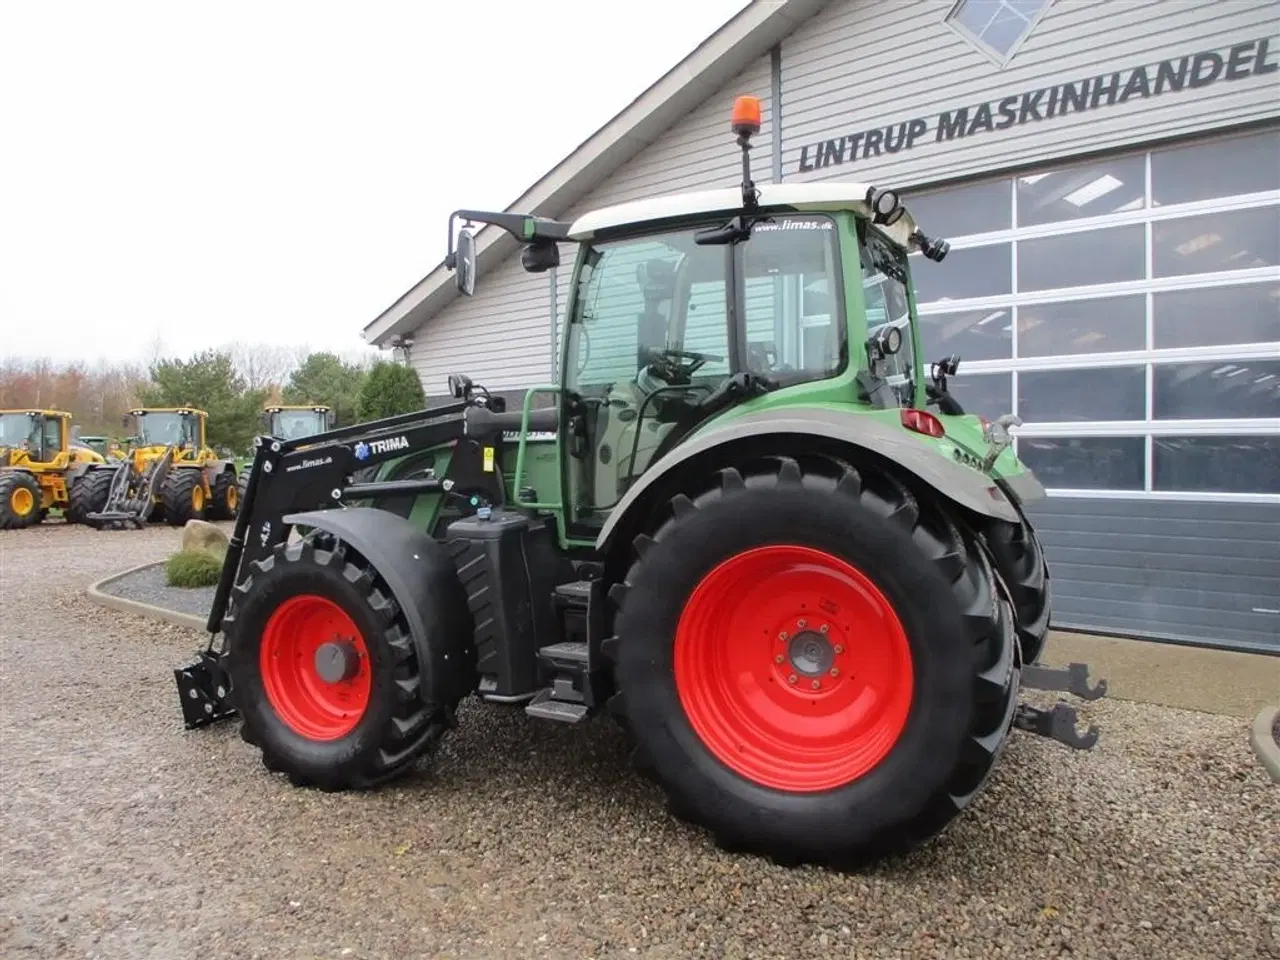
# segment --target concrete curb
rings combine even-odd
[[[1280,706],[1271,706],[1263,709],[1257,716],[1252,724],[1250,739],[1255,752],[1264,767],[1276,783],[1280,784],[1280,746],[1275,741],[1272,730],[1277,717],[1280,716]]]
[[[207,621],[206,617],[176,611],[139,601],[106,593],[102,588],[116,581],[150,568],[164,565],[167,561],[162,560],[139,565],[97,581],[88,587],[87,594],[91,601],[105,607],[155,620],[204,632]]]

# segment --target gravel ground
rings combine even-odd
[[[1280,794],[1253,758],[1242,721],[1103,700],[1081,711],[1104,729],[1096,751],[1077,754],[1043,740],[1016,734],[988,792],[940,841],[902,864],[857,877],[778,868],[761,860],[719,853],[702,834],[668,819],[655,790],[626,770],[619,735],[606,720],[575,729],[528,720],[521,712],[477,705],[466,710],[434,766],[375,794],[337,796],[297,790],[265,772],[232,723],[192,733],[182,731],[170,670],[190,659],[199,635],[91,606],[82,592],[96,578],[168,554],[177,541],[171,529],[108,533],[52,525],[0,535],[0,745],[0,807],[0,956],[131,958],[693,958],[997,958],[1280,958]]]
[[[101,588],[105,593],[159,606],[174,611],[206,616],[211,608],[215,591],[214,587],[180,588],[168,585],[163,565],[136,571]]]

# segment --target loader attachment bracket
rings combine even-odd
[[[231,700],[231,680],[224,667],[222,655],[206,649],[200,653],[198,661],[188,667],[173,670],[179,692],[184,722],[186,729],[195,729],[235,715],[236,711]]]
[[[1025,704],[1019,704],[1014,719],[1014,726],[1021,730],[1057,741],[1077,750],[1091,750],[1096,743],[1099,735],[1096,726],[1089,726],[1083,734],[1077,731],[1077,712],[1065,703],[1058,703],[1048,710]]]

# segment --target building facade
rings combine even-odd
[[[963,358],[952,391],[971,413],[1020,415],[1017,447],[1052,493],[1035,514],[1055,576],[1055,626],[1280,653],[1280,6],[1272,0],[914,0],[782,0],[752,4],[511,207],[568,220],[590,209],[653,195],[737,183],[740,163],[725,122],[733,97],[747,92],[763,99],[764,124],[752,157],[758,181],[864,180],[901,190],[925,231],[948,238],[953,250],[943,264],[919,263],[914,272],[926,359]],[[513,391],[554,380],[554,348],[567,300],[572,249],[550,276],[524,273],[514,244],[486,229],[478,237],[482,280],[473,299],[457,299],[447,274],[438,268],[365,330],[371,343],[410,337],[409,355],[430,395],[440,395],[448,372],[463,371],[492,390]]]

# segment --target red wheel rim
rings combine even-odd
[[[906,725],[913,694],[912,660],[906,634],[893,607],[870,579],[846,562],[820,550],[780,544],[748,550],[721,563],[701,580],[689,599],[678,624],[674,650],[675,683],[681,704],[701,741],[722,763],[755,784],[792,792],[813,792],[838,788],[867,774],[890,752]]]
[[[272,613],[263,631],[260,649],[260,670],[267,699],[282,721],[299,736],[318,741],[337,740],[354,730],[369,704],[371,684],[368,649],[352,618],[337,603],[316,595],[298,595],[287,600]]]

